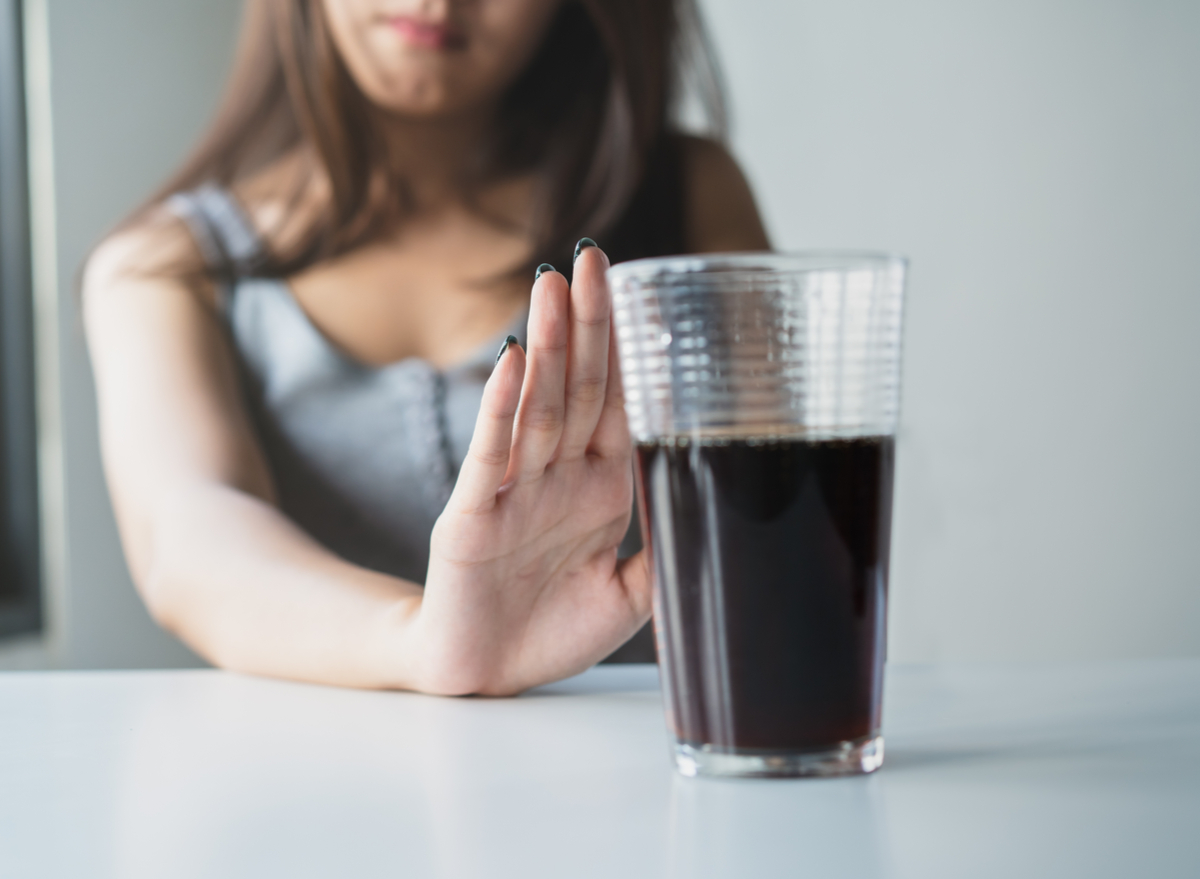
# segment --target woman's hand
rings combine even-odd
[[[450,502],[434,527],[424,598],[409,634],[417,688],[445,694],[510,694],[584,670],[631,637],[650,615],[650,580],[644,553],[619,563],[616,552],[629,523],[632,497],[631,443],[624,408],[605,273],[607,259],[598,248],[588,247],[577,257],[572,288],[558,272],[546,272],[533,285],[527,353],[514,344],[504,353],[486,387],[473,439]]]

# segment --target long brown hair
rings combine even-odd
[[[656,150],[674,129],[674,114],[686,88],[699,99],[713,135],[724,136],[725,120],[719,73],[692,0],[564,0],[535,56],[506,92],[489,141],[481,146],[472,181],[477,184],[535,171],[534,259],[565,254],[581,235],[603,236],[627,212]],[[410,202],[404,182],[391,174],[383,138],[373,122],[372,106],[350,76],[330,37],[321,0],[249,0],[232,71],[213,120],[194,152],[145,207],[161,203],[167,196],[208,182],[230,186],[299,148],[328,184],[328,196],[316,220],[285,249],[275,248],[253,269],[257,275],[284,276],[372,241],[402,217]],[[292,203],[302,194],[298,180]]]

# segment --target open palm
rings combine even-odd
[[[432,692],[509,694],[581,671],[626,641],[650,616],[650,582],[644,553],[618,563],[617,548],[628,526],[632,496],[631,445],[624,408],[604,270],[608,262],[599,248],[589,247],[578,256],[571,288],[557,271],[544,273],[534,284],[529,321],[528,354],[514,344],[503,354],[485,390],[473,439],[452,497],[434,528],[426,587],[418,619],[423,688]]]

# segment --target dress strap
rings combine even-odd
[[[217,278],[224,304],[229,305],[231,286],[238,278],[251,274],[264,255],[262,242],[242,207],[228,189],[214,183],[206,183],[192,190],[171,195],[166,199],[166,206],[186,223],[209,271]]]

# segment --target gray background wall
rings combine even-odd
[[[908,659],[989,659],[1200,654],[1200,465],[1196,464],[1200,422],[1200,280],[1193,268],[1200,235],[1200,4],[1186,0],[857,0],[781,2],[710,2],[705,5],[728,67],[738,119],[737,140],[779,246],[862,245],[900,250],[913,258],[897,501],[892,656]]]
[[[912,257],[894,559],[891,657],[900,660],[1003,660],[1200,655],[1200,586],[1194,537],[1200,530],[1200,344],[1200,279],[1192,267],[1200,235],[1200,4],[1179,0],[837,0],[707,0],[703,5],[726,69],[735,112],[735,149],[750,175],[777,247],[876,246]],[[196,660],[148,621],[127,578],[100,472],[90,378],[69,283],[90,243],[173,166],[204,122],[230,58],[238,2],[53,0],[49,22],[53,82],[69,547],[65,640],[55,662],[82,667],[172,665]]]

